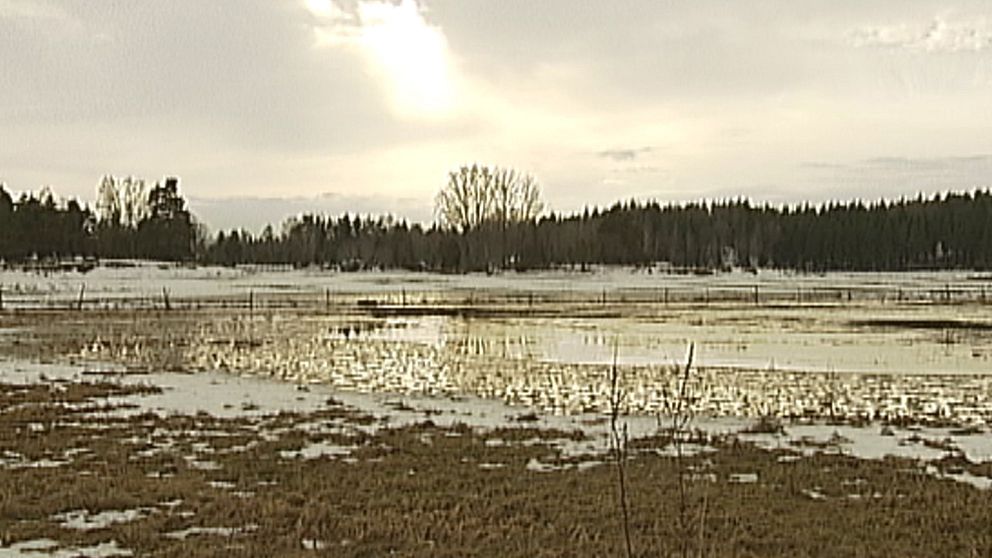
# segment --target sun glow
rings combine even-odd
[[[371,72],[382,81],[388,92],[393,109],[401,116],[419,118],[443,118],[451,115],[456,109],[456,90],[448,45],[442,31],[425,20],[423,10],[415,0],[403,0],[400,4],[378,1],[359,2],[353,15],[345,12],[330,0],[307,0],[307,7],[320,23],[315,29],[319,46],[354,47],[367,58]]]

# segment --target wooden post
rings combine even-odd
[[[753,288],[753,300],[755,305],[759,305],[759,288],[756,284]]]
[[[162,290],[163,294],[163,298],[164,306],[165,310],[171,310],[171,306],[169,298],[169,293],[167,288],[165,287],[164,286]]]
[[[664,304],[667,306],[669,302],[669,289],[666,287],[664,290],[664,296],[663,294]]]
[[[82,310],[83,306],[85,291],[85,282],[80,287],[79,296],[78,294],[77,310]]]
[[[254,293],[253,289],[249,289],[248,305],[249,313],[248,335],[249,341],[249,347],[252,348],[254,347]]]
[[[330,293],[329,288],[325,288],[325,309],[328,310],[330,309]]]
[[[0,311],[3,311],[3,289],[4,285],[0,284]]]

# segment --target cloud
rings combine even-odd
[[[891,171],[940,171],[969,168],[987,169],[992,170],[992,154],[978,154],[963,156],[929,157],[884,156],[868,158],[849,163],[835,162],[811,161],[801,163],[802,168],[840,171],[868,171],[872,170]]]
[[[456,110],[457,88],[451,56],[445,35],[439,27],[427,22],[425,9],[415,0],[403,0],[398,4],[377,0],[360,0],[352,11],[347,11],[332,0],[306,0],[306,6],[316,21],[314,27],[315,43],[318,47],[351,49],[363,55],[371,72],[378,77],[388,91],[394,111],[400,116],[411,118],[438,118],[450,116]]]
[[[0,0],[0,20],[5,19],[27,19],[58,20],[65,19],[68,17],[65,11],[56,6],[43,2],[24,0]]]
[[[651,152],[654,148],[650,147],[641,147],[639,148],[613,149],[609,150],[604,150],[597,153],[599,157],[608,159],[619,162],[624,162],[636,160],[641,155]]]
[[[850,168],[849,165],[843,163],[816,161],[804,161],[799,163],[799,167],[803,169],[814,170],[841,170]]]
[[[661,167],[656,165],[630,165],[632,166],[623,167],[615,170],[615,172],[619,172],[629,174],[664,174],[666,170]]]
[[[992,187],[992,154],[975,154],[977,155],[928,157],[888,156],[867,158],[848,162],[806,162],[801,165],[802,169],[809,172],[807,178],[814,186],[811,190],[823,193],[830,193],[833,199],[858,198],[894,198],[920,192],[932,193],[948,191],[967,191],[975,189]]]
[[[887,25],[859,27],[850,33],[850,42],[857,47],[898,48],[931,53],[952,53],[979,52],[992,49],[992,27],[986,18],[980,18],[969,21],[949,21],[939,16],[928,22],[920,24],[908,24],[904,23]]]
[[[321,20],[326,21],[345,23],[351,22],[354,18],[342,9],[332,0],[306,0],[305,4],[308,10],[317,18]]]
[[[941,172],[962,170],[967,169],[992,170],[992,155],[982,154],[983,155],[914,158],[906,157],[879,157],[867,159],[862,162],[861,166],[865,168],[883,170],[918,172]]]

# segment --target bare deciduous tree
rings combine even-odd
[[[529,221],[535,219],[543,209],[539,184],[533,177],[519,172],[513,169],[474,164],[470,166],[465,165],[450,173],[448,183],[436,196],[436,212],[442,226],[465,233],[491,224],[503,229],[514,223]]]
[[[96,204],[97,214],[100,222],[114,226],[119,224],[122,215],[118,190],[117,179],[111,175],[104,175],[97,187],[97,195]]]
[[[493,177],[489,167],[474,164],[470,166],[464,166],[450,173],[448,183],[436,196],[436,208],[437,216],[443,226],[464,233],[477,229],[483,225],[491,214],[493,206],[491,193]]]
[[[121,178],[110,175],[105,175],[98,184],[96,205],[99,221],[106,225],[134,229],[149,213],[148,193],[145,181],[139,177],[129,176]]]
[[[438,193],[436,200],[436,214],[440,224],[444,228],[458,232],[467,237],[461,243],[462,256],[460,266],[464,269],[484,267],[489,270],[495,264],[508,268],[513,259],[508,248],[517,232],[515,225],[535,220],[543,209],[539,184],[533,177],[510,168],[474,164],[463,166],[449,174],[448,184]]]
[[[514,184],[513,193],[513,202],[510,206],[508,214],[510,223],[531,221],[537,218],[544,209],[544,205],[541,199],[541,192],[540,187],[534,177],[529,175],[518,176]]]
[[[136,228],[143,219],[148,216],[149,211],[148,194],[145,181],[140,178],[129,176],[122,180],[119,189],[120,203],[122,215],[123,223],[126,227]]]

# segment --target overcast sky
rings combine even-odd
[[[92,201],[99,177],[107,173],[156,179],[177,174],[194,210],[213,228],[243,225],[252,229],[303,210],[389,212],[414,220],[430,220],[432,200],[451,168],[471,160],[515,167],[537,176],[551,209],[568,212],[632,197],[679,201],[743,196],[770,202],[890,197],[992,186],[992,2],[981,1],[729,2],[725,0],[590,2],[575,0],[155,0],[0,0],[0,181],[16,192],[51,185],[58,194]]]

